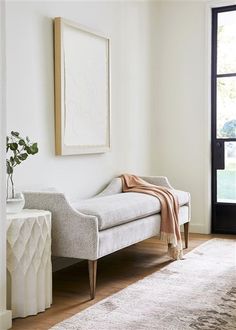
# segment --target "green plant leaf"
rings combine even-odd
[[[18,166],[21,162],[20,159],[17,157],[15,157],[15,161],[17,164]]]
[[[7,161],[6,165],[7,169],[7,174],[9,175],[13,173],[13,168],[8,160]]]
[[[19,133],[17,132],[11,131],[11,135],[15,137],[19,137]]]
[[[23,161],[27,159],[28,155],[27,153],[22,153],[24,154],[21,154],[17,157],[22,161]]]
[[[38,152],[38,148],[37,143],[32,143],[34,144],[30,147],[32,155],[36,154]]]
[[[13,151],[18,149],[18,144],[14,142],[12,143],[10,143],[9,146],[12,151],[13,149]]]
[[[27,146],[25,146],[25,149],[29,155],[32,154],[31,149],[31,147]]]
[[[25,141],[22,139],[20,139],[18,143],[20,143],[18,144],[22,146],[25,145]]]

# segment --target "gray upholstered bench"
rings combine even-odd
[[[130,193],[122,193],[122,184],[120,178],[115,178],[111,182],[101,193],[92,198],[85,200],[80,200],[75,203],[70,203],[63,193],[51,192],[25,192],[26,208],[35,208],[49,210],[52,212],[52,254],[55,256],[87,259],[89,263],[89,270],[91,299],[95,297],[97,262],[99,258],[136,243],[159,234],[161,217],[160,214],[161,208],[159,200],[155,197],[146,194],[129,192]],[[190,219],[190,197],[189,193],[173,189],[169,183],[166,177],[142,177],[148,182],[153,184],[170,188],[177,196],[179,201],[180,209],[179,217],[180,225],[184,225],[185,241],[185,246],[188,247],[188,226]]]

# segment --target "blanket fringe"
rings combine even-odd
[[[168,244],[168,255],[175,260],[178,260],[183,259],[183,254],[182,241],[177,241],[176,236],[172,233],[161,232],[160,235],[160,239]]]
[[[172,244],[168,244],[168,255],[175,260],[179,260],[183,259],[183,253],[182,244],[181,242],[181,247],[179,246],[173,246]]]

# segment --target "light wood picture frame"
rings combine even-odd
[[[55,143],[56,155],[67,155],[97,153],[103,153],[110,150],[110,43],[110,39],[106,36],[97,33],[89,29],[83,27],[73,22],[58,17],[54,19],[54,49],[55,71]]]

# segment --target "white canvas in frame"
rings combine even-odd
[[[56,155],[65,155],[95,153],[102,153],[110,150],[110,94],[109,49],[110,43],[109,38],[93,32],[65,19],[59,18],[55,18],[54,23],[55,63],[55,107]]]

